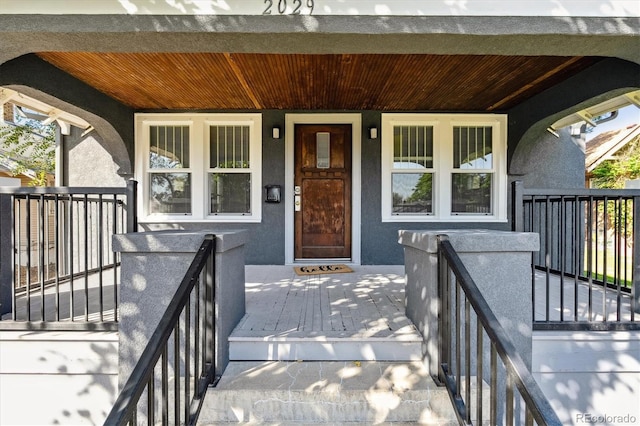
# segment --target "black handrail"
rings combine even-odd
[[[22,198],[27,195],[41,195],[46,199],[53,199],[53,197],[45,197],[51,194],[69,196],[68,200],[73,200],[73,196],[77,194],[125,195],[127,211],[127,232],[137,232],[137,188],[138,182],[131,178],[127,183],[127,187],[0,187],[0,195],[9,195]],[[58,201],[64,201],[67,197],[58,197],[54,197]],[[87,199],[87,201],[95,201],[95,199]]]
[[[485,424],[482,390],[485,384],[483,377],[488,374],[491,388],[490,424],[503,424],[497,419],[502,415],[506,420],[506,424],[514,424],[514,418],[518,418],[518,414],[514,412],[514,383],[524,404],[525,424],[532,424],[533,419],[538,425],[558,425],[562,424],[506,332],[482,295],[477,286],[448,239],[444,235],[439,237],[438,252],[440,305],[439,324],[440,354],[440,382],[446,386],[461,424],[470,424],[472,420],[471,406],[475,403],[477,424]],[[498,406],[498,377],[500,373],[497,364],[497,357],[501,358],[506,377],[506,382],[504,394],[504,406]],[[471,396],[472,369],[471,362],[472,357],[475,361],[476,389],[476,400],[472,403]],[[471,330],[473,322],[477,323],[475,350],[472,350]],[[485,333],[489,340],[490,351],[486,350],[483,341]],[[489,367],[485,362],[486,352],[490,352]],[[461,336],[464,327],[464,344]],[[476,317],[471,317],[471,307]],[[459,318],[464,310],[464,319]],[[452,273],[456,282],[452,284]],[[464,392],[460,391],[464,384]]]
[[[544,300],[544,309],[538,312],[532,312],[535,330],[640,330],[640,293],[640,231],[635,225],[640,215],[640,190],[596,189],[525,189],[521,181],[515,181],[512,186],[512,230],[520,232],[537,232],[540,236],[541,250],[532,257],[532,279],[534,307]],[[536,270],[544,276],[536,285]],[[556,295],[559,301],[555,303],[549,295]]]
[[[215,324],[213,319],[214,293],[214,271],[215,235],[207,235],[187,271],[177,290],[118,397],[104,424],[109,426],[116,425],[137,424],[138,414],[138,402],[147,389],[147,424],[153,424],[156,409],[155,386],[156,379],[162,383],[161,392],[162,424],[195,424],[208,385],[213,382],[216,370],[213,345]],[[169,421],[168,372],[168,355],[174,353],[174,379],[175,383],[173,413],[175,418]],[[184,364],[184,394],[183,407],[179,407],[180,397],[180,362]],[[180,320],[185,323],[185,341],[179,342]],[[154,372],[162,356],[161,378],[155,377]],[[193,399],[190,398],[190,380],[194,380]],[[194,342],[189,336],[192,322],[194,326]],[[168,349],[172,334],[174,343],[173,352]],[[191,359],[192,355],[194,376],[191,377]],[[191,313],[191,304],[195,306],[195,313]],[[200,316],[201,305],[203,305],[204,315]],[[190,298],[195,292],[195,301]],[[190,350],[192,342],[194,347]]]
[[[0,187],[0,265],[0,315],[4,319],[0,324],[3,329],[94,329],[117,330],[118,312],[119,254],[110,250],[113,234],[137,231],[136,202],[136,181],[130,180],[126,187]]]

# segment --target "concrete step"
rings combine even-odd
[[[0,425],[30,425],[59,424],[64,425],[101,424],[114,403],[118,386],[118,332],[51,331],[0,331]]]
[[[287,332],[270,335],[250,334],[245,331],[241,334],[234,331],[229,339],[230,351],[230,360],[235,361],[348,361],[352,360],[371,361],[415,361],[422,358],[422,338],[413,326],[404,332],[381,337],[356,335],[338,332]]]
[[[578,425],[587,423],[587,418],[602,418],[619,419],[617,424],[638,424],[640,417],[640,331],[534,331],[533,338],[532,372],[542,391],[551,403],[563,425]]]
[[[198,425],[212,425],[230,423],[255,424],[294,424],[329,423],[334,424],[357,423],[361,424],[398,423],[436,425],[456,425],[457,421],[450,401],[445,389],[437,387],[420,362],[367,362],[359,361],[329,362],[309,362],[258,361],[252,362],[230,362],[217,386],[208,389],[198,421]]]

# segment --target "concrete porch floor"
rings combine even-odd
[[[352,272],[346,273],[297,276],[292,266],[246,266],[246,314],[229,338],[231,360],[334,360],[403,361],[420,359],[422,338],[417,329],[405,315],[404,302],[404,266],[361,266],[355,265]]]
[[[285,335],[291,337],[312,336],[391,337],[400,338],[411,335],[415,328],[404,314],[405,292],[404,265],[352,265],[353,273],[301,276],[296,275],[292,266],[271,265],[267,266],[247,265],[245,269],[246,287],[246,315],[236,330],[246,336],[260,336]],[[618,314],[618,297],[615,289],[606,289],[594,284],[591,288],[584,282],[577,283],[571,278],[560,279],[558,275],[551,275],[549,279],[548,320],[559,321],[562,313],[565,320],[593,321],[615,321]],[[547,287],[545,273],[536,270],[535,277],[535,319],[543,322],[547,317]],[[620,293],[620,320],[631,321],[631,298],[629,293]],[[589,297],[593,303],[589,314]],[[636,314],[634,320],[640,320],[640,314]]]
[[[294,335],[292,329],[296,327],[296,332],[340,334],[360,334],[370,336],[399,335],[408,330],[408,321],[404,315],[404,265],[353,265],[354,273],[302,276],[296,276],[292,266],[272,265],[247,265],[245,269],[247,306],[248,317],[240,327],[255,334],[261,333],[254,324],[265,321],[262,332],[287,332]],[[578,321],[588,321],[589,285],[580,281],[577,286],[572,278],[564,278],[562,285],[564,292],[564,310],[560,308],[560,277],[551,274],[549,284],[549,320],[558,321],[563,310],[565,320],[572,320],[577,314]],[[97,273],[74,280],[74,319],[81,322],[85,316],[85,290],[89,293],[88,315],[91,322],[99,319],[99,282]],[[608,321],[615,321],[617,316],[617,295],[615,290],[592,285],[592,320],[602,321],[605,315]],[[114,320],[114,276],[118,276],[109,270],[103,277],[102,289],[104,321]],[[543,272],[535,271],[535,319],[543,322],[546,317],[546,280]],[[60,316],[62,321],[70,319],[70,282],[65,282],[59,286],[61,311]],[[45,318],[52,321],[55,317],[55,286],[45,288]],[[620,301],[620,318],[624,321],[631,320],[630,295],[623,292]],[[32,320],[39,321],[41,317],[41,303],[40,290],[31,293]],[[18,321],[26,321],[26,295],[22,294],[16,300]],[[271,303],[271,310],[258,313],[265,303]],[[2,320],[11,320],[12,313],[2,314]],[[575,308],[575,288],[578,288],[577,312]],[[635,321],[640,320],[640,315],[636,313]],[[320,288],[326,288],[327,292],[321,292]]]
[[[257,266],[249,265],[245,267],[246,287],[246,315],[236,330],[253,335],[285,334],[292,335],[323,335],[376,337],[399,336],[412,333],[415,329],[404,314],[404,267],[396,265],[388,266],[351,266],[354,272],[333,274],[298,276],[291,266]]]
[[[546,274],[541,271],[535,271],[535,291],[534,296],[535,304],[534,309],[536,321],[560,321],[562,317],[564,321],[596,321],[601,322],[605,321],[614,322],[618,320],[625,322],[632,321],[631,307],[631,293],[621,292],[619,301],[616,289],[608,288],[594,284],[590,287],[587,282],[581,281],[576,282],[573,278],[565,277],[562,281],[559,275],[549,275],[548,315],[547,311],[547,285]],[[633,317],[633,321],[640,321],[640,314],[636,313]],[[591,297],[591,312],[588,304]]]

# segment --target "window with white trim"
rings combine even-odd
[[[506,190],[507,186],[506,165],[506,116],[490,114],[382,114],[382,220],[389,222],[438,221],[506,221]]]
[[[143,220],[152,221],[196,221],[259,222],[261,217],[261,114],[136,114],[136,125],[137,167]]]

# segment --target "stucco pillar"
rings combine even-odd
[[[405,254],[406,294],[406,314],[420,330],[424,337],[424,360],[433,376],[438,377],[438,314],[439,310],[437,252],[439,235],[447,235],[452,245],[457,252],[492,310],[513,341],[516,347],[529,369],[531,365],[532,343],[531,252],[539,249],[538,234],[483,230],[444,230],[440,231],[399,231],[399,243],[403,245]]]
[[[220,372],[226,367],[229,358],[228,345],[228,336],[245,313],[244,245],[246,238],[246,231],[199,231],[195,232],[179,231],[158,231],[117,235],[113,237],[114,251],[121,252],[121,274],[119,320],[119,385],[121,389],[124,385],[184,276],[196,253],[207,234],[215,234],[216,242],[214,287],[216,301],[214,309],[216,364]]]

